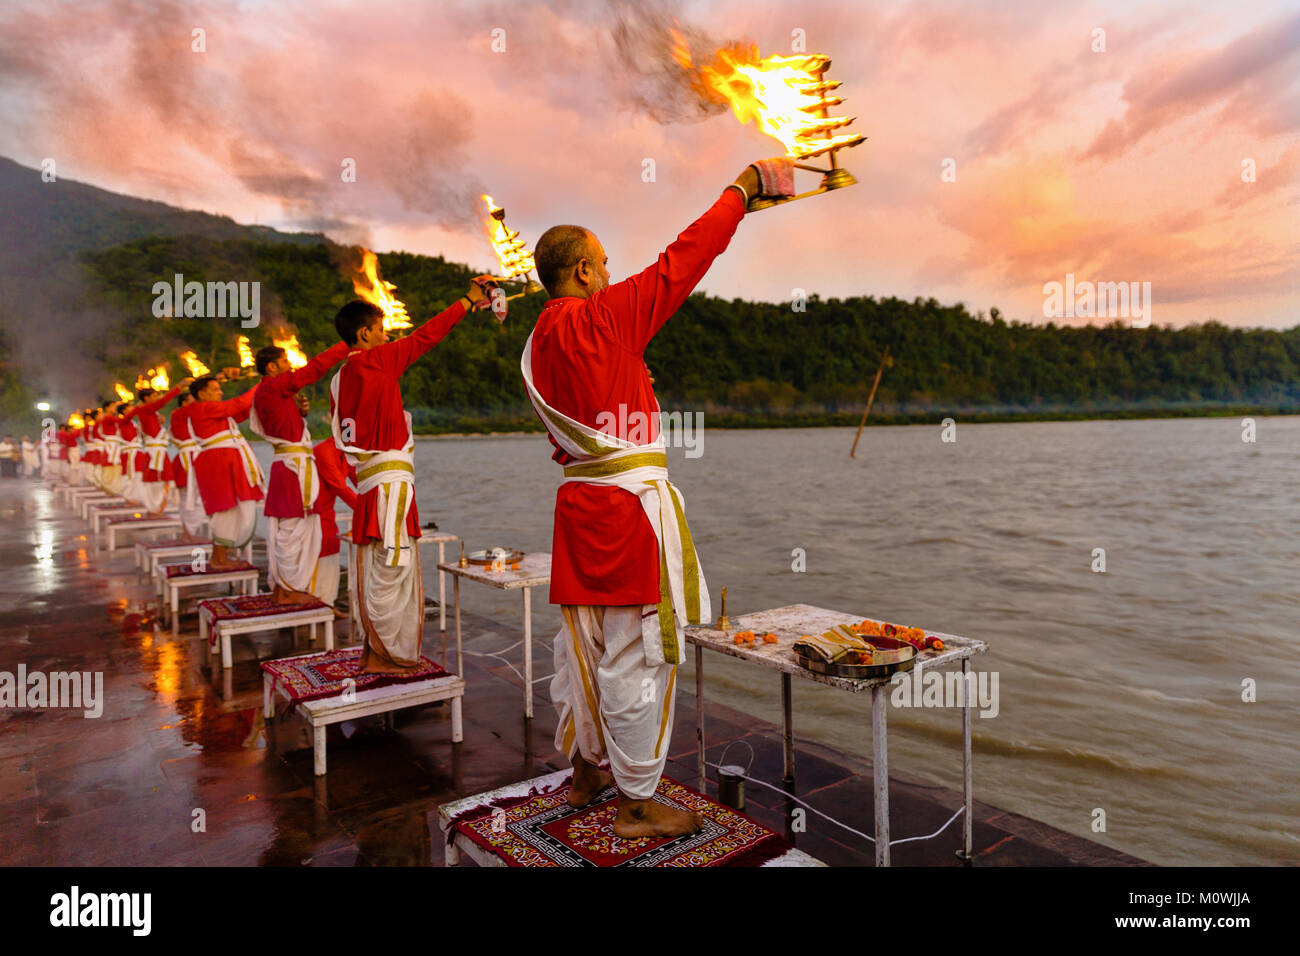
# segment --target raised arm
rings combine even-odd
[[[284,377],[286,381],[285,392],[292,394],[317,381],[328,371],[346,356],[350,348],[345,342],[340,341],[317,355],[301,368],[293,371]]]
[[[132,410],[131,415],[133,416],[147,412],[156,412],[177,396],[180,393],[182,386],[178,384],[169,391],[159,397],[154,398]]]
[[[641,272],[592,295],[588,306],[611,327],[616,337],[628,348],[638,353],[643,352],[650,341],[696,287],[714,261],[726,248],[745,211],[745,205],[738,190],[728,187],[719,199],[660,255],[655,263]]]
[[[439,343],[467,313],[463,298],[448,308],[429,319],[408,336],[379,346],[374,350],[374,356],[382,365],[386,371],[395,376],[401,375],[412,364]]]

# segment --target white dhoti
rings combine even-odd
[[[340,556],[337,552],[331,555],[321,557],[317,560],[315,575],[310,588],[310,592],[323,602],[332,606],[337,602],[340,579]]]
[[[310,592],[316,574],[322,543],[320,516],[316,513],[299,518],[282,518],[268,517],[268,581],[273,587],[277,584],[291,591]]]
[[[355,548],[356,565],[353,571],[360,615],[367,651],[375,653],[382,659],[399,665],[412,666],[419,663],[424,615],[424,594],[418,547],[411,549],[408,563],[394,565],[389,562],[389,552],[380,541],[371,541]]]
[[[83,479],[80,461],[80,448],[73,446],[68,449],[68,454],[63,471],[64,476],[66,480],[73,484],[80,484]]]
[[[255,530],[257,513],[256,501],[242,500],[233,508],[218,512],[209,516],[213,543],[234,550],[241,549],[251,541]]]
[[[121,466],[117,464],[113,464],[102,467],[100,473],[100,486],[103,490],[112,495],[122,495],[125,487],[125,482]]]
[[[163,510],[167,503],[170,490],[170,482],[158,481],[149,482],[140,480],[137,487],[138,499],[143,507],[150,512],[158,512]]]
[[[571,759],[579,752],[589,764],[598,765],[607,758],[619,790],[629,798],[639,800],[652,798],[667,759],[675,707],[675,664],[648,664],[643,637],[643,618],[656,619],[657,606],[603,607],[563,606],[564,624],[554,642],[555,675],[549,690],[560,717],[554,745]]]

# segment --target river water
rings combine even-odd
[[[1300,417],[1260,417],[1253,442],[1243,441],[1243,421],[1234,418],[957,425],[953,442],[943,442],[939,424],[866,430],[856,459],[848,458],[853,429],[707,430],[696,458],[671,448],[670,470],[681,491],[713,597],[726,584],[731,615],[793,603],[806,603],[984,640],[991,646],[973,667],[998,674],[998,713],[973,719],[976,797],[1162,864],[1300,863],[1300,578]],[[472,550],[490,544],[549,551],[553,500],[560,473],[544,435],[420,440],[416,453],[420,515],[465,538]],[[892,708],[890,714],[890,768],[960,790],[960,711]],[[870,699],[795,681],[795,733],[852,752],[870,754]],[[706,694],[732,707],[779,724],[781,703],[774,675],[714,654],[708,661]],[[464,606],[518,627],[518,596],[468,586]],[[560,619],[541,594],[534,607],[539,675],[551,672],[548,646]],[[1105,810],[1106,832],[1093,832],[1096,808]],[[806,553],[806,570],[796,571],[795,548]],[[425,578],[436,595],[436,578],[428,561]],[[693,689],[689,665],[677,683]],[[1256,701],[1242,700],[1250,679]]]

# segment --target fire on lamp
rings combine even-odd
[[[354,293],[360,298],[378,307],[383,313],[383,328],[387,331],[392,332],[411,328],[413,324],[407,312],[405,305],[392,294],[396,287],[393,283],[383,280],[379,273],[377,257],[372,251],[362,248],[363,260],[360,273],[353,279]]]
[[[759,129],[782,143],[797,169],[823,174],[819,188],[785,198],[752,197],[747,208],[753,211],[855,184],[858,180],[838,164],[837,151],[859,145],[866,139],[865,135],[844,131],[856,117],[831,117],[830,109],[844,103],[842,98],[833,94],[842,83],[824,77],[832,62],[822,54],[759,57],[756,46],[717,49],[710,64],[694,66],[688,42],[674,29],[673,57],[691,76],[696,92],[705,100],[728,103],[742,124],[755,123]],[[802,161],[825,155],[828,165],[825,169]]]
[[[290,334],[285,329],[279,329],[272,339],[273,345],[283,349],[290,367],[295,370],[307,365],[308,359],[300,347],[295,333]]]
[[[533,257],[527,250],[518,232],[509,230],[504,224],[505,212],[503,207],[497,206],[491,196],[484,194],[482,198],[488,207],[489,216],[485,221],[489,239],[501,267],[502,275],[497,278],[501,281],[524,281],[522,291],[506,297],[506,302],[544,290],[541,284],[528,274],[535,268]]]
[[[208,367],[200,361],[192,350],[187,350],[179,354],[182,361],[186,366],[189,373],[190,377],[197,378],[208,375],[209,371]]]
[[[115,383],[114,388],[118,396],[120,401],[127,402],[132,401],[135,397],[133,393],[120,383]]]

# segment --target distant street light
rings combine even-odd
[[[48,402],[41,402],[36,404],[36,408],[41,411],[49,411],[51,407]]]

